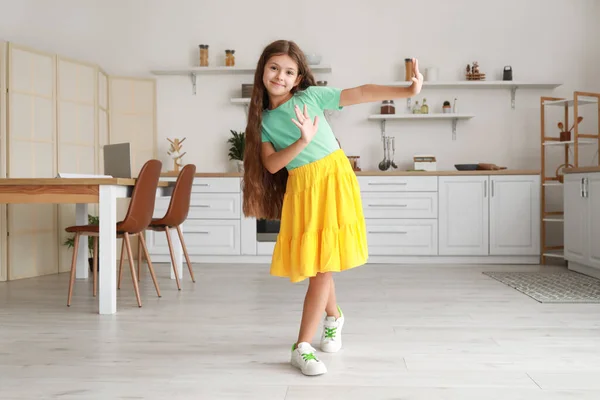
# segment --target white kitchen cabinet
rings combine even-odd
[[[441,176],[439,180],[439,255],[486,255],[490,252],[488,248],[489,238],[488,228],[489,224],[489,203],[488,199],[489,185],[489,176]]]
[[[419,177],[395,176],[360,176],[358,180],[361,188],[361,198],[367,231],[367,239],[369,254],[376,256],[437,256],[437,177],[433,176]]]
[[[460,255],[464,256],[483,255],[502,256],[539,255],[539,209],[539,175],[494,175],[490,176],[462,176],[440,177],[439,206],[439,255]]]
[[[539,263],[539,175],[517,175],[492,173],[484,175],[478,173],[446,176],[359,175],[358,180],[361,187],[361,197],[366,226],[370,263]],[[195,177],[190,212],[183,226],[183,232],[192,263],[215,262],[269,263],[275,242],[257,242],[256,219],[243,217],[240,177]],[[147,232],[150,253],[157,262],[169,262],[168,250],[164,233]],[[162,217],[168,206],[168,198],[156,202],[155,217]]]
[[[588,262],[591,267],[600,269],[600,185],[600,173],[590,173],[586,182],[586,190],[587,208],[589,212],[589,215],[586,240],[589,251],[589,257]]]
[[[194,256],[205,255],[241,255],[244,247],[244,254],[253,253],[247,251],[248,246],[242,245],[242,239],[248,237],[253,238],[248,233],[248,221],[242,217],[241,202],[240,179],[236,177],[218,178],[199,177],[194,179],[188,216],[182,227],[185,243],[192,262],[194,262]],[[146,231],[146,237],[149,253],[158,256],[168,256],[169,252],[165,232]],[[168,207],[170,198],[157,199],[153,217],[160,218],[164,215]]]
[[[600,277],[600,249],[598,245],[598,239],[600,235],[600,172],[578,174],[566,174],[564,190],[564,218],[565,222],[564,237],[564,258],[568,261],[570,269]]]
[[[586,198],[583,197],[584,180],[585,174],[567,174],[564,179],[564,190],[563,194],[564,202],[564,258],[567,260],[584,264],[587,257],[587,244],[585,231],[587,215]]]
[[[540,176],[522,175],[507,175],[505,176],[490,176],[489,205],[489,255],[538,255],[540,251]]]

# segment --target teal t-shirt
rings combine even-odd
[[[323,86],[311,86],[306,89],[295,93],[289,100],[272,110],[264,110],[262,116],[262,142],[271,142],[277,152],[291,145],[301,137],[300,129],[291,121],[297,118],[294,108],[297,104],[302,112],[306,103],[308,114],[313,122],[315,117],[319,116],[318,129],[314,137],[301,153],[296,156],[285,168],[290,170],[320,159],[340,148],[333,132],[324,115],[324,109],[341,110],[340,101],[341,89]]]

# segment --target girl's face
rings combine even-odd
[[[287,95],[296,85],[300,83],[301,78],[298,74],[298,65],[289,55],[278,55],[270,58],[265,65],[263,76],[263,82],[270,95],[275,97]]]

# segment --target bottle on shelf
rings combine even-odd
[[[421,108],[419,104],[419,101],[417,100],[414,105],[412,111],[413,114],[420,114],[421,112]]]
[[[429,107],[426,103],[426,98],[424,98],[423,101],[423,103],[420,109],[420,113],[423,114],[428,114],[429,112]]]

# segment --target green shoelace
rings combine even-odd
[[[316,361],[316,358],[314,354],[312,353],[303,353],[302,356],[303,357],[305,361],[314,360]]]
[[[326,327],[325,330],[325,337],[329,339],[334,339],[337,327],[330,328]]]

